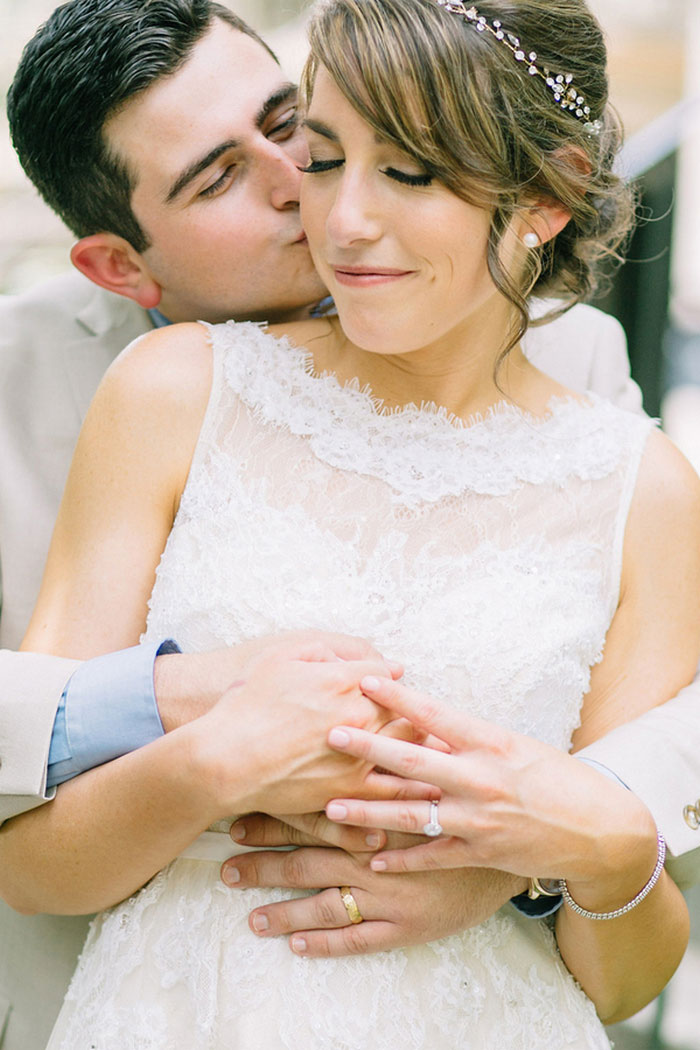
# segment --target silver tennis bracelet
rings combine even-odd
[[[666,852],[666,843],[661,833],[657,831],[657,861],[650,879],[634,898],[624,905],[614,910],[606,912],[594,912],[582,907],[572,898],[565,880],[559,880],[559,891],[568,907],[582,917],[594,920],[608,920],[617,918],[631,911],[647,897],[659,880],[664,867]]]

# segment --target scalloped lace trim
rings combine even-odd
[[[206,325],[214,348],[224,353],[224,380],[261,422],[288,428],[291,433],[308,438],[315,455],[333,467],[372,475],[386,482],[399,495],[410,502],[432,502],[470,490],[485,495],[505,495],[524,483],[561,485],[572,476],[591,481],[613,472],[620,460],[622,440],[631,425],[613,405],[591,393],[587,403],[572,397],[552,398],[547,417],[537,418],[504,401],[491,408],[488,413],[465,422],[433,404],[409,405],[390,411],[356,380],[343,386],[333,374],[314,375],[312,355],[292,345],[286,337],[273,337],[258,324],[229,322],[222,325]],[[653,424],[641,416],[636,423],[645,433]]]

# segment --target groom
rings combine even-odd
[[[74,274],[2,305],[0,333],[5,402],[0,413],[0,440],[8,455],[0,481],[0,543],[4,581],[3,636],[7,645],[19,641],[33,603],[50,530],[79,423],[102,372],[125,343],[155,324],[199,318],[284,319],[308,313],[323,295],[298,224],[298,165],[305,159],[294,116],[294,94],[266,47],[225,8],[200,0],[72,0],[37,34],[17,73],[9,107],[15,142],[30,176],[80,239],[72,252],[73,263],[92,284]],[[7,817],[43,800],[48,745],[53,726],[55,782],[123,752],[161,732],[154,701],[138,684],[150,680],[154,654],[124,654],[122,665],[89,663],[78,668],[56,720],[58,700],[78,662],[6,653],[0,669],[4,686],[0,703],[0,745],[5,751],[0,781]],[[15,919],[14,933],[1,932],[0,993],[6,987],[4,1048],[39,1048],[62,994],[56,956],[69,936],[65,924],[56,935],[43,932],[37,919]],[[538,333],[529,353],[541,367],[552,366],[560,344],[574,351],[575,369],[549,367],[561,380],[579,388],[593,386],[617,400],[634,398],[614,321],[578,307],[566,319]],[[374,948],[442,935],[446,914],[458,929],[482,918],[465,875],[461,892],[433,890],[416,916],[414,883],[407,875],[403,898],[391,887],[392,923],[366,923],[358,927]],[[187,657],[172,654],[156,658],[159,711],[170,729],[202,709],[181,687]],[[71,710],[88,720],[94,708],[103,713],[113,680],[123,682],[107,737],[80,754],[71,752]],[[673,821],[700,790],[700,776],[684,781],[675,762],[680,782],[673,800]],[[37,959],[48,959],[55,979],[52,993],[36,995]],[[119,707],[125,693],[142,713],[120,732]],[[337,873],[343,857],[331,851],[315,865],[329,864],[328,885],[348,881]],[[260,50],[255,76],[240,76],[242,59],[252,46]],[[121,37],[113,41],[114,69],[104,65],[104,43],[118,22]],[[142,45],[149,30],[161,41],[172,35],[157,57]],[[677,837],[679,854],[698,845],[690,831]],[[319,923],[311,912],[296,916],[302,930]],[[644,769],[644,736],[630,747]],[[637,790],[649,805],[658,793],[654,785],[645,796],[643,778]],[[580,326],[590,331],[583,345],[573,347]],[[147,728],[142,739],[133,739],[134,720]],[[21,974],[23,960],[33,968],[31,982]],[[212,684],[220,672],[211,662]],[[344,950],[337,940],[328,950]]]

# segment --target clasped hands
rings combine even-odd
[[[510,898],[525,889],[527,876],[593,880],[609,861],[649,834],[649,814],[634,796],[594,770],[550,746],[455,711],[400,684],[400,670],[369,650],[349,655],[363,666],[336,668],[331,677],[339,702],[335,727],[325,704],[309,706],[312,733],[325,724],[325,759],[318,751],[311,756],[312,775],[307,777],[308,739],[300,729],[295,705],[281,705],[288,721],[278,722],[280,691],[266,661],[245,682],[260,694],[258,733],[250,742],[259,767],[266,767],[258,741],[274,751],[270,775],[263,772],[246,804],[228,811],[263,810],[238,821],[231,832],[237,840],[263,850],[238,856],[222,865],[222,878],[231,888],[278,887],[317,891],[314,895],[263,906],[250,913],[250,927],[259,937],[289,935],[291,950],[306,956],[339,955],[384,950],[440,938],[482,922]],[[428,817],[428,798],[438,798],[444,836],[428,842],[419,834]],[[351,924],[337,889],[349,885],[365,922]],[[325,814],[304,812],[303,802],[319,793],[342,795],[326,803]],[[385,714],[360,714],[354,703],[358,685],[364,701]],[[313,643],[301,662],[333,660]],[[330,764],[331,753],[357,761],[354,767]],[[297,734],[302,745],[290,760],[290,738]],[[348,723],[343,702],[353,694],[352,717]],[[264,847],[297,846],[293,852],[267,852]],[[283,819],[262,815],[293,810],[294,814]],[[387,842],[386,830],[404,834]],[[293,673],[286,686],[290,696],[295,687]],[[628,820],[619,820],[619,810],[627,810]],[[321,672],[325,691],[329,676]]]

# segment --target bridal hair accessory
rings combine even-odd
[[[658,882],[664,867],[666,852],[666,843],[661,833],[657,831],[657,862],[650,879],[640,892],[631,900],[620,908],[607,912],[593,912],[583,908],[574,901],[570,894],[565,880],[560,880],[560,890],[567,905],[577,914],[585,918],[596,920],[607,920],[619,917],[629,912],[645,899]]]
[[[362,923],[364,919],[360,911],[356,901],[349,887],[347,886],[340,886],[339,890],[342,902],[345,908],[349,918],[352,924],[357,924]]]
[[[532,249],[540,247],[541,243],[539,236],[533,232],[527,232],[522,239],[523,243],[527,248]]]
[[[443,829],[438,820],[438,801],[430,801],[430,808],[429,821],[423,827],[423,832],[426,836],[433,837],[439,836],[443,833]]]
[[[473,25],[478,32],[487,32],[510,50],[518,62],[526,63],[529,75],[540,77],[551,91],[556,104],[580,121],[584,121],[583,130],[590,135],[598,135],[603,127],[601,120],[590,121],[591,111],[584,97],[573,83],[573,74],[554,74],[545,68],[540,68],[537,64],[537,55],[535,51],[526,52],[519,38],[505,30],[499,20],[494,20],[490,23],[480,14],[475,6],[468,6],[460,0],[435,0],[438,6],[461,17]]]

